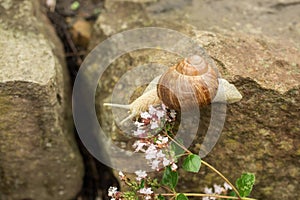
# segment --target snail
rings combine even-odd
[[[242,97],[236,88],[226,80],[218,77],[218,73],[210,63],[204,58],[198,55],[194,55],[184,59],[175,65],[171,67],[164,73],[153,80],[146,89],[144,93],[129,105],[125,105],[108,103],[102,105],[129,109],[131,114],[119,123],[122,124],[126,121],[136,116],[140,115],[141,112],[147,111],[150,105],[154,106],[163,103],[171,109],[187,111],[192,109],[196,106],[202,107],[214,102],[232,103],[240,101]]]

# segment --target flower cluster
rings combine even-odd
[[[220,185],[215,184],[214,183],[213,188],[209,188],[205,187],[204,192],[206,194],[226,194],[228,190],[232,190],[232,188],[229,184],[225,182],[223,186],[225,187],[223,187]],[[217,198],[215,197],[204,197],[201,199],[206,200],[214,200]]]
[[[170,150],[170,146],[168,143],[169,139],[166,137],[162,136],[159,134],[154,140],[154,142],[150,142],[145,140],[139,140],[134,143],[133,146],[135,148],[135,152],[143,152],[145,153],[145,157],[152,169],[158,170],[163,167],[165,167],[171,165],[171,170],[175,170],[177,169],[177,165],[175,163],[175,158],[174,152]]]
[[[176,117],[176,112],[167,108],[163,104],[159,106],[150,106],[148,111],[141,113],[139,118],[134,123],[137,128],[134,132],[134,135],[139,139],[133,144],[134,152],[140,152],[144,153],[145,158],[151,168],[158,171],[163,171],[163,175],[160,182],[158,179],[149,177],[146,171],[140,170],[135,171],[136,177],[131,179],[127,177],[120,170],[119,175],[121,181],[131,188],[126,192],[121,192],[115,187],[110,187],[108,190],[108,196],[113,200],[127,200],[142,199],[146,200],[155,199],[164,200],[168,197],[172,197],[172,199],[188,199],[188,196],[202,196],[204,200],[213,200],[223,198],[227,199],[233,197],[236,199],[242,199],[250,194],[256,177],[251,173],[244,173],[236,182],[236,187],[231,183],[215,168],[202,160],[199,155],[194,154],[185,147],[181,139],[173,139],[174,135],[173,128]],[[226,181],[223,186],[214,184],[212,188],[205,187],[204,192],[205,194],[180,193],[175,190],[178,182],[177,159],[182,157],[185,157],[183,161],[182,169],[188,172],[199,172],[201,163],[208,167],[222,177]],[[158,193],[160,188],[165,189],[172,193]],[[242,193],[237,190],[237,188],[242,188],[246,190]]]
[[[138,129],[134,131],[134,135],[139,138],[133,145],[135,152],[141,152],[145,153],[145,158],[148,162],[152,169],[158,170],[167,166],[170,166],[173,171],[177,170],[177,165],[175,163],[175,153],[170,150],[169,140],[168,136],[163,136],[158,133],[164,130],[166,123],[170,123],[175,121],[176,117],[176,113],[174,110],[170,110],[163,104],[155,107],[151,105],[148,111],[140,114],[139,120],[134,122],[134,123],[137,128]],[[144,197],[145,200],[152,199],[154,193],[151,187],[157,184],[148,180],[146,171],[139,170],[135,172],[136,176],[136,182],[130,181],[120,170],[119,176],[121,180],[135,188],[133,193],[122,193],[118,191],[116,187],[110,187],[108,191],[111,200],[116,200],[126,198],[126,196],[134,196],[136,195]],[[158,134],[158,135],[154,136],[154,134]]]
[[[177,166],[175,163],[175,159],[173,159],[174,155],[170,150],[169,139],[170,138],[162,136],[159,134],[155,137],[151,134],[156,134],[159,132],[161,132],[166,125],[166,123],[170,123],[175,121],[176,117],[176,113],[174,110],[170,110],[163,104],[155,107],[151,105],[149,106],[149,110],[140,114],[139,120],[135,122],[137,129],[134,133],[134,135],[142,139],[136,141],[133,145],[135,152],[141,152],[145,153],[145,157],[152,169],[158,170],[163,167],[171,165],[172,170],[176,170]]]
[[[117,191],[117,187],[115,187],[111,186],[108,190],[108,196],[111,197],[111,200],[115,200],[120,198],[120,193],[121,192]]]
[[[134,136],[141,138],[144,138],[152,134],[155,134],[162,130],[166,122],[170,122],[174,121],[176,117],[176,113],[174,110],[170,110],[163,104],[155,107],[151,105],[149,106],[149,110],[140,114],[140,116],[139,120],[134,123],[137,128],[138,129],[133,132]]]
[[[108,196],[111,197],[111,200],[132,199],[136,199],[132,197],[134,197],[139,196],[144,198],[142,199],[148,200],[153,199],[154,193],[151,187],[148,187],[149,183],[151,185],[155,184],[155,182],[151,182],[151,179],[147,179],[147,175],[146,171],[139,170],[135,171],[136,177],[136,181],[133,181],[126,177],[123,172],[119,171],[119,176],[121,180],[129,185],[134,188],[134,191],[126,192],[119,192],[116,187],[110,187],[108,190]]]
[[[139,190],[139,193],[143,195],[144,195],[144,199],[147,200],[152,199],[151,194],[153,194],[153,192],[151,188],[143,188]]]
[[[151,188],[149,187],[145,187],[145,184],[144,187],[138,190],[138,193],[142,195],[144,198],[146,200],[152,199],[151,194],[152,196],[153,192]],[[140,182],[145,179],[147,178],[147,174],[146,171],[138,170],[139,171],[135,171],[136,176],[137,175],[136,179],[139,183]]]

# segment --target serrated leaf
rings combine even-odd
[[[201,159],[198,155],[192,154],[191,154],[184,160],[183,165],[183,169],[189,172],[195,172],[195,173],[199,172],[201,164]]]
[[[188,200],[187,196],[183,195],[185,194],[180,193],[178,195],[177,193],[176,200]]]
[[[178,180],[178,173],[176,171],[172,171],[170,166],[167,166],[164,171],[164,173],[162,179],[162,184],[165,185],[169,186],[170,188],[174,189],[177,184]]]
[[[236,186],[238,190],[241,197],[246,197],[251,193],[253,186],[255,182],[255,175],[251,173],[243,173],[240,178],[238,178],[236,182]]]

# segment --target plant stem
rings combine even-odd
[[[189,154],[192,154],[192,152],[190,151],[184,146],[179,143],[166,133],[164,134],[172,141],[180,147]]]
[[[202,163],[208,167],[213,171],[216,173],[231,186],[234,191],[238,197],[238,199],[241,199],[241,197],[238,191],[232,183],[220,172],[212,166],[203,160],[201,158],[201,163]],[[180,147],[188,153],[190,154],[194,154],[192,152],[187,149],[187,148],[180,144],[166,133],[165,134],[166,136]]]
[[[163,188],[168,191],[173,193],[175,195],[174,191],[173,191],[169,188],[164,186],[160,186]]]
[[[242,198],[239,193],[238,191],[232,183],[220,172],[212,166],[203,160],[201,160],[201,164],[202,163],[208,167],[213,171],[216,173],[225,181],[230,185],[238,197],[238,199],[242,199]]]
[[[224,195],[211,194],[207,194],[193,193],[181,193],[184,194],[186,196],[202,197],[213,197],[217,198],[230,199],[234,199],[249,200],[256,200],[256,199],[244,197],[239,198],[241,197],[226,196]],[[174,196],[177,194],[168,193],[164,193],[166,194],[161,194],[159,195],[166,196]]]

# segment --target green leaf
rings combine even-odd
[[[237,196],[235,192],[234,191],[230,191],[229,194],[229,196],[236,197]]]
[[[165,197],[160,194],[157,196],[157,199],[160,200],[165,200]]]
[[[172,128],[171,124],[167,123],[165,126],[165,130],[168,132],[172,130]]]
[[[176,200],[188,200],[187,196],[183,195],[185,194],[180,193],[178,195],[177,193]]]
[[[172,189],[174,189],[177,184],[178,180],[178,173],[176,171],[172,171],[170,166],[167,166],[164,171],[164,173],[162,179],[162,184],[165,185],[169,186]]]
[[[142,179],[140,184],[140,188],[144,188],[145,184],[145,180],[143,179]]]
[[[253,186],[255,182],[255,175],[251,173],[243,173],[240,178],[239,177],[236,181],[236,186],[238,190],[241,197],[246,197],[251,193]]]
[[[174,142],[172,142],[171,145],[171,149],[174,153],[176,157],[179,155],[183,154],[184,153],[184,149],[182,149],[179,145]],[[178,142],[179,144],[183,144],[182,140],[180,141],[175,141]]]
[[[161,186],[157,179],[155,178],[153,179],[147,179],[147,185],[151,187],[152,188],[159,188]]]
[[[76,10],[80,7],[80,3],[78,1],[74,1],[71,5],[71,7],[70,5],[71,10],[75,11]]]
[[[136,194],[132,191],[127,191],[123,193],[124,200],[125,199],[135,199]]]
[[[195,172],[195,173],[199,172],[201,164],[201,159],[198,155],[192,154],[191,154],[184,160],[183,165],[183,169],[189,172]]]

